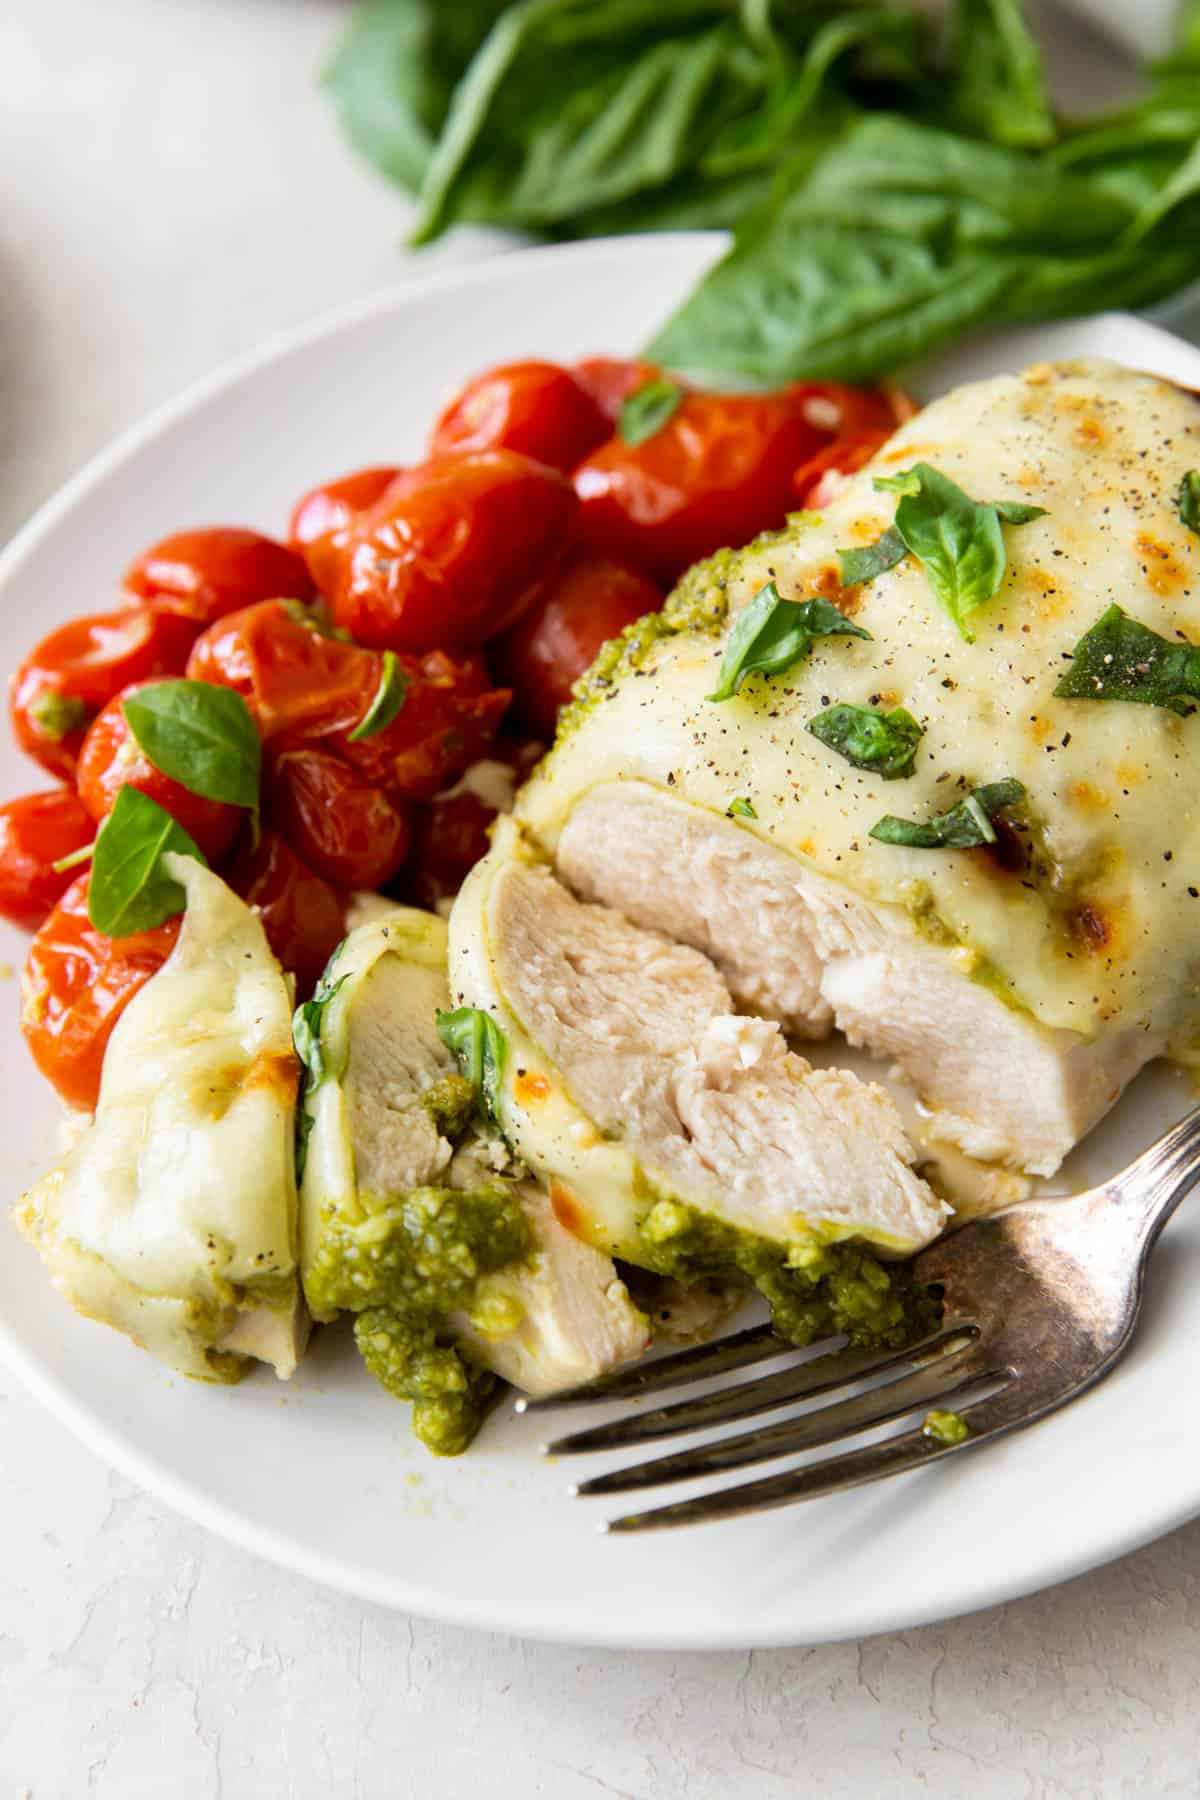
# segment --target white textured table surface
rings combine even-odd
[[[737,1656],[622,1655],[520,1644],[396,1616],[326,1593],[225,1546],[110,1475],[0,1372],[0,1798],[262,1800],[318,1796],[590,1800],[604,1794],[654,1800],[905,1795],[1037,1796],[1200,1795],[1200,1523],[1089,1578],[999,1611],[859,1645]],[[343,151],[311,79],[343,9],[333,0],[4,0],[0,7],[0,537],[116,430],[227,356],[333,304],[405,277],[397,201]],[[1069,78],[1103,86],[1105,67],[1071,31]],[[473,255],[479,241],[456,241],[441,256]]]

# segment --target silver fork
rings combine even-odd
[[[919,1422],[899,1435],[773,1475],[614,1519],[603,1529],[626,1533],[707,1522],[783,1506],[916,1469],[936,1458],[966,1453],[1039,1421],[1096,1385],[1118,1362],[1131,1341],[1141,1307],[1146,1260],[1166,1221],[1200,1175],[1200,1109],[1187,1116],[1107,1183],[1074,1196],[1026,1201],[962,1228],[924,1251],[912,1264],[916,1281],[942,1289],[943,1317],[936,1332],[902,1351],[832,1350],[813,1359],[558,1439],[542,1447],[552,1456],[630,1448],[684,1433],[705,1431],[821,1397],[821,1407],[604,1474],[576,1486],[578,1495],[616,1495],[734,1471],[825,1445],[933,1409],[953,1409],[969,1433],[959,1442],[943,1442]],[[518,1401],[518,1410],[536,1412],[568,1404],[648,1396],[784,1356],[790,1347],[767,1326],[759,1326],[544,1399]],[[842,1398],[861,1381],[878,1377],[882,1382]]]

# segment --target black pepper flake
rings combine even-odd
[[[1200,898],[1200,890],[1190,884],[1187,890],[1190,897],[1196,898]]]

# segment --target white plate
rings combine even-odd
[[[0,1351],[56,1415],[123,1472],[217,1532],[314,1578],[372,1600],[482,1628],[617,1647],[750,1647],[815,1642],[912,1625],[1020,1595],[1122,1553],[1200,1512],[1200,1456],[1189,1399],[1200,1387],[1200,1217],[1185,1208],[1156,1255],[1145,1327],[1127,1364],[1087,1401],[1029,1434],[941,1469],[756,1519],[640,1540],[604,1540],[593,1528],[604,1507],[568,1499],[569,1469],[538,1460],[539,1426],[501,1412],[464,1460],[439,1464],[410,1437],[406,1412],[371,1383],[338,1333],[326,1333],[289,1387],[262,1375],[231,1391],[175,1379],[112,1333],[76,1318],[52,1293],[34,1254],[5,1233],[0,1260]],[[313,481],[353,466],[414,455],[438,403],[456,381],[499,358],[635,349],[713,254],[719,241],[699,234],[523,252],[349,309],[223,373],[108,451],[36,518],[0,560],[0,645],[7,666],[53,623],[106,604],[125,561],[163,531],[193,523],[241,521],[280,531],[290,502]],[[1058,353],[1104,353],[1200,385],[1200,353],[1137,321],[1113,316],[955,353],[925,388]],[[53,1156],[56,1103],[23,1054],[13,982],[0,1047],[0,1159],[4,1190],[14,1196]],[[1113,1169],[1182,1106],[1180,1085],[1162,1077],[1143,1083],[1087,1148],[1089,1170]],[[0,751],[0,791],[11,794],[43,783],[6,743]],[[0,934],[0,955],[19,967],[25,940]]]

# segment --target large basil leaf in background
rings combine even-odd
[[[1020,0],[957,0],[950,17],[948,120],[959,128],[999,144],[1023,148],[1044,148],[1056,140],[1057,128],[1048,93],[1040,50],[1024,19]]]
[[[1156,195],[1134,202],[1117,188],[1047,156],[1032,156],[984,144],[895,117],[861,119],[795,184],[767,203],[737,231],[734,247],[655,337],[647,353],[673,367],[733,373],[768,383],[822,376],[865,381],[895,369],[978,324],[1149,303],[1200,273],[1200,236],[1190,199],[1176,207],[1145,236],[1133,238],[1139,214]],[[1176,137],[1156,176],[1161,193],[1192,149]]]
[[[693,164],[703,147],[729,118],[757,102],[767,85],[771,55],[746,35],[732,8],[709,0],[658,0],[650,9],[640,0],[525,0],[502,15],[458,87],[420,196],[421,210],[413,241],[425,242],[456,222],[496,223],[540,229],[666,181]]]
[[[372,0],[356,9],[323,78],[344,130],[356,149],[387,177],[414,194],[420,188],[449,108],[454,88],[480,42],[506,7],[504,0]]]

